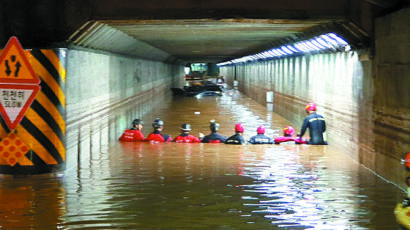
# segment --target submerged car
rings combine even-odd
[[[173,90],[173,95],[193,96],[197,96],[198,94],[202,94],[202,96],[221,96],[223,91],[221,87],[214,83],[209,82],[205,82],[204,84],[199,85],[197,84],[189,86],[185,86],[181,89],[182,88],[171,88],[172,92]]]
[[[205,91],[200,93],[196,95],[194,96],[198,98],[209,96],[222,96],[222,92],[216,91]]]

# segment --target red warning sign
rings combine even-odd
[[[15,129],[22,119],[25,113],[30,106],[33,102],[40,88],[40,85],[26,85],[4,84],[0,84],[0,112],[5,121],[10,129]]]
[[[39,86],[40,80],[34,71],[25,54],[24,50],[16,37],[11,37],[0,56],[0,112],[9,129],[15,129],[22,119],[25,113],[32,103],[41,87]]]
[[[16,37],[11,37],[5,47],[0,57],[0,83],[11,83],[34,84],[39,84],[40,80],[34,71],[27,58],[21,45]]]

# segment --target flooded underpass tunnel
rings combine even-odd
[[[373,228],[388,229],[396,224],[392,210],[402,195],[402,190],[372,172],[332,146],[296,145],[292,143],[283,143],[279,145],[249,145],[241,146],[221,144],[193,143],[167,143],[123,142],[107,141],[107,131],[101,130],[97,137],[83,142],[81,156],[66,163],[78,161],[78,165],[70,165],[64,174],[23,177],[2,177],[0,202],[3,228],[8,229],[18,227],[51,228],[56,225],[68,229],[130,229],[269,229],[273,228],[294,229],[364,229]],[[209,133],[209,120],[215,119],[221,123],[220,134],[232,135],[235,123],[242,122],[245,129],[244,136],[247,140],[256,133],[257,125],[266,125],[267,135],[274,136],[276,131],[291,124],[279,115],[269,112],[260,104],[232,89],[227,89],[222,97],[190,97],[169,99],[155,105],[152,112],[143,116],[146,126],[143,133],[151,132],[150,123],[160,114],[164,122],[164,132],[174,137],[179,134],[179,128],[182,122],[191,123],[193,134]]]
[[[138,1],[46,0],[39,1],[7,0],[0,4],[0,43],[5,45],[0,54],[0,229],[389,229],[410,228],[410,207],[406,208],[407,187],[405,179],[410,176],[410,39],[410,2],[406,0],[319,1],[315,0],[197,1]],[[154,121],[159,118],[164,123],[162,133],[174,138],[181,134],[181,126],[189,123],[192,135],[200,138],[209,134],[211,120],[219,123],[218,133],[228,137],[235,134],[235,128],[243,130],[244,145],[232,145],[221,143],[160,143],[152,141],[119,141],[122,134],[131,128],[134,120],[139,118],[143,123],[142,134],[146,137],[153,131]],[[325,121],[327,146],[292,142],[253,145],[248,142],[263,127],[266,136],[274,139],[284,135],[284,128],[290,126],[295,129],[295,135],[301,133],[308,103],[314,103],[320,116],[315,121]],[[311,138],[308,130],[302,138]]]

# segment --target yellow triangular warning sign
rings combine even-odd
[[[39,78],[35,73],[25,54],[23,49],[21,45],[16,37],[11,37],[4,49],[0,57],[0,83],[31,84],[39,84],[40,82]]]

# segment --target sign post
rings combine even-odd
[[[27,58],[21,45],[16,37],[11,37],[4,49],[0,57],[0,112],[10,130],[14,130],[21,121],[25,113],[33,102],[40,88],[39,84],[40,80],[34,71]]]

